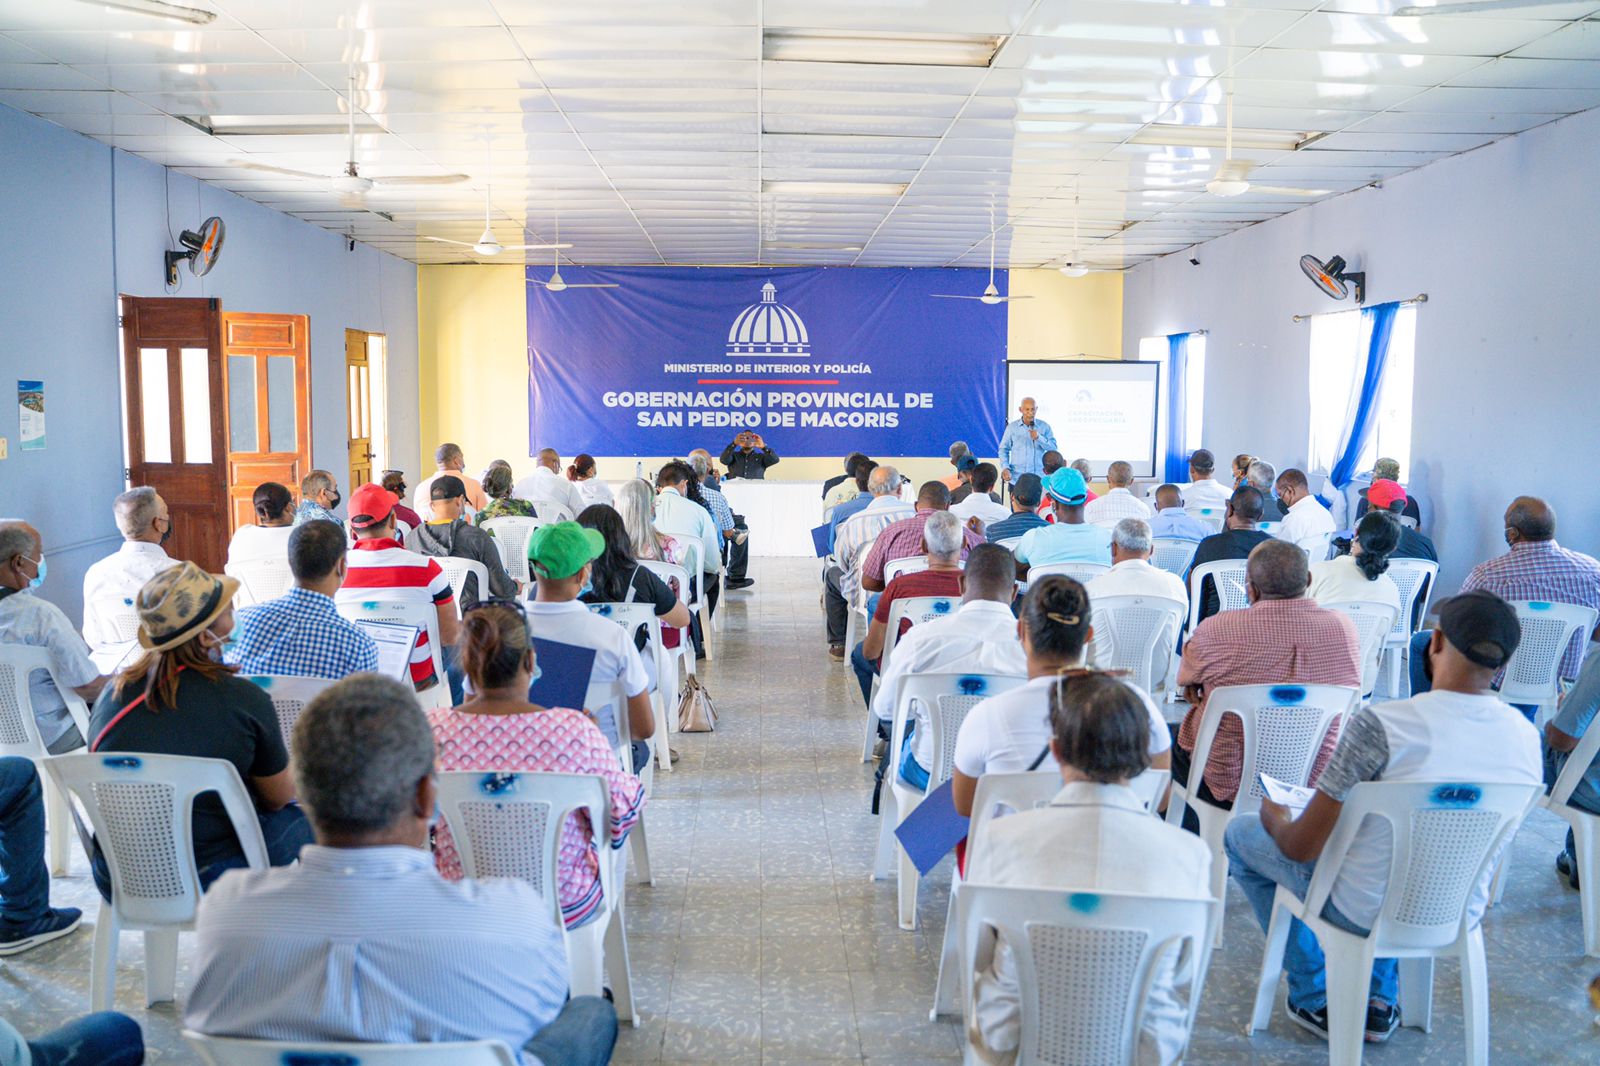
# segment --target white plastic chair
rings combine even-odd
[[[1568,757],[1548,796],[1541,799],[1541,804],[1568,823],[1574,835],[1576,865],[1579,877],[1581,906],[1586,956],[1600,956],[1600,816],[1570,804],[1572,794],[1600,753],[1600,722],[1592,722]]]
[[[110,872],[112,901],[101,904],[96,922],[91,977],[91,1010],[100,1011],[113,1009],[118,945],[122,930],[145,932],[146,1006],[174,999],[179,931],[192,930],[201,895],[191,830],[191,813],[195,797],[211,791],[220,799],[250,869],[267,869],[269,862],[254,804],[234,766],[225,760],[137,753],[79,753],[46,760],[44,767],[60,790],[74,794],[83,805]]]
[[[286,594],[294,585],[294,579],[287,558],[262,558],[226,563],[224,573],[237,579],[242,583],[235,601],[235,607],[242,607],[278,598]]]
[[[386,598],[382,589],[364,589],[360,600],[336,598],[336,611],[347,620],[383,622],[412,626],[426,632],[435,676],[439,682],[427,691],[416,693],[424,708],[435,707],[446,709],[452,704],[443,659],[442,645],[439,637],[437,609],[434,604]]]
[[[137,608],[131,598],[119,596],[96,597],[92,604],[94,613],[114,627],[116,643],[122,643],[137,640],[140,623]]]
[[[685,677],[695,673],[695,656],[693,643],[688,626],[675,631],[679,633],[678,645],[674,648],[664,648],[667,659],[674,667],[673,682],[668,691],[675,697],[681,690],[681,684]],[[670,562],[651,560],[640,560],[639,565],[649,570],[675,591],[680,602],[687,604],[686,598],[689,593],[689,578],[686,569]]]
[[[1193,567],[1189,574],[1189,608],[1188,631],[1191,636],[1200,623],[1200,615],[1204,605],[1204,582],[1207,577],[1211,578],[1218,597],[1220,611],[1244,609],[1249,606],[1246,584],[1247,580],[1247,559],[1229,559],[1209,562]]]
[[[72,826],[66,795],[41,769],[50,756],[38,730],[29,684],[30,675],[37,670],[47,673],[66,705],[69,716],[86,743],[89,738],[88,711],[83,699],[56,675],[47,649],[30,645],[0,644],[0,756],[15,756],[31,759],[39,769],[45,806],[49,868],[54,875],[65,875],[69,870]]]
[[[1185,507],[1185,514],[1208,526],[1214,534],[1222,531],[1226,517],[1225,508],[1199,507]]]
[[[921,572],[929,569],[929,561],[926,555],[915,555],[890,561],[885,564],[883,576],[883,583],[885,587],[897,577],[904,574]]]
[[[1277,685],[1222,686],[1210,691],[1192,754],[1187,786],[1173,782],[1167,812],[1168,824],[1181,826],[1185,805],[1195,810],[1201,836],[1212,851],[1212,890],[1217,899],[1225,898],[1229,862],[1223,847],[1223,835],[1232,817],[1258,812],[1263,793],[1258,775],[1264,773],[1291,785],[1306,786],[1326,734],[1334,724],[1355,709],[1360,695],[1351,687],[1286,683]],[[1223,716],[1236,715],[1242,727],[1242,777],[1230,811],[1201,799],[1197,795]]]
[[[272,1041],[210,1036],[186,1029],[181,1033],[205,1066],[283,1066],[288,1063],[321,1064],[325,1066],[428,1066],[442,1062],[457,1066],[517,1066],[519,1060],[514,1051],[501,1042],[492,1040],[405,1044],[292,1041]]]
[[[973,1046],[977,1032],[973,990],[977,972],[989,965],[993,954],[991,935],[1005,940],[1014,955],[1020,991],[1020,1038],[1015,1064],[1131,1064],[1138,1061],[1140,1023],[1147,993],[1169,950],[1177,949],[1174,978],[1187,991],[1185,1030],[1192,1033],[1207,969],[1214,929],[1220,924],[1221,902],[1212,900],[971,884],[963,887],[957,912],[960,933],[966,1063],[992,1062]]]
[[[264,690],[272,701],[284,745],[288,748],[295,725],[309,703],[320,693],[335,683],[332,679],[283,675],[251,675],[246,679]]]
[[[534,532],[544,522],[540,518],[520,516],[502,516],[483,521],[481,528],[493,535],[505,570],[520,585],[526,585],[531,579],[527,555],[528,546]]]
[[[1331,610],[1346,614],[1354,623],[1357,631],[1362,665],[1362,698],[1369,698],[1373,695],[1379,676],[1380,657],[1384,645],[1397,623],[1398,613],[1392,605],[1376,601],[1341,601],[1321,605]]]
[[[550,499],[537,499],[532,501],[538,514],[538,519],[541,523],[550,524],[566,521],[574,521],[576,516],[569,507]]]
[[[991,542],[1014,553],[1022,538],[1020,535],[1016,537],[1006,538]]]
[[[885,785],[881,792],[879,841],[873,874],[874,880],[886,878],[897,869],[899,924],[905,930],[916,929],[916,898],[920,875],[894,834],[897,826],[927,795],[950,778],[953,771],[954,749],[960,726],[971,709],[985,699],[1026,683],[1026,677],[972,672],[922,673],[901,677],[894,693],[894,714],[884,769]],[[912,720],[911,705],[914,700],[929,708],[926,717],[930,735],[932,755],[926,790],[916,791],[900,779],[899,770],[907,743],[906,723]]]
[[[1488,1063],[1489,1008],[1486,965],[1481,924],[1469,921],[1470,901],[1539,791],[1539,785],[1447,782],[1366,782],[1353,786],[1315,868],[1304,901],[1282,887],[1277,888],[1249,1031],[1268,1027],[1292,917],[1304,922],[1316,936],[1326,958],[1329,1066],[1352,1066],[1361,1062],[1371,967],[1376,957],[1400,960],[1400,1011],[1402,1025],[1431,1029],[1433,959],[1443,956],[1460,960],[1466,1046],[1458,1061],[1478,1066]],[[1340,869],[1364,819],[1383,818],[1392,834],[1393,848],[1383,906],[1369,936],[1359,937],[1329,924],[1321,916]]]
[[[679,536],[677,541],[684,546],[688,556],[684,568],[693,581],[693,597],[683,600],[690,613],[699,617],[706,662],[711,662],[714,658],[708,594],[704,587],[707,577],[705,569],[706,564],[704,547],[699,540],[691,537]],[[720,580],[719,575],[712,575],[713,579]]]
[[[622,852],[610,845],[612,815],[608,785],[600,775],[496,771],[455,771],[438,773],[438,802],[460,855],[465,878],[512,877],[527,881],[545,902],[554,921],[564,930],[573,994],[601,996],[608,979],[619,1016],[639,1025],[631,989],[631,970],[624,924]],[[564,928],[558,889],[562,828],[568,815],[586,811],[596,845],[602,901],[594,918],[576,929]]]
[[[1097,576],[1109,572],[1111,565],[1086,562],[1060,562],[1029,566],[1027,581],[1029,585],[1040,578],[1052,575],[1064,575],[1085,584]]]
[[[617,744],[614,750],[622,767],[639,778],[644,785],[646,797],[653,795],[655,760],[647,758],[641,766],[634,763],[630,720],[627,715],[627,699],[621,680],[607,682],[591,682],[586,689],[584,704],[586,710],[596,712],[608,705],[612,707],[617,735]],[[647,810],[641,810],[634,827],[628,835],[636,874],[640,882],[653,884],[653,877],[646,825]],[[649,742],[652,749],[668,744],[664,736]]]
[[[1565,653],[1574,638],[1578,638],[1580,648],[1585,649],[1600,616],[1595,609],[1571,604],[1540,601],[1512,601],[1521,627],[1521,640],[1505,667],[1498,696],[1507,703],[1538,705],[1538,721],[1543,721],[1547,711],[1553,709],[1562,691],[1560,670]]]
[[[488,585],[488,572],[486,566],[479,561],[447,556],[430,556],[440,567],[450,584],[453,594],[453,601],[457,618],[461,617],[463,609],[462,599],[465,587],[465,579],[468,575],[475,576],[476,602],[481,602],[494,597]]]
[[[1265,533],[1272,537],[1276,538],[1278,529],[1281,525],[1281,521],[1261,521],[1256,524],[1256,529],[1260,532]]]
[[[1152,539],[1152,554],[1150,560],[1152,565],[1182,578],[1189,568],[1198,547],[1198,542],[1180,538],[1166,537],[1157,537]]]
[[[913,626],[934,619],[953,615],[960,605],[959,597],[926,596],[897,599],[891,606],[880,660],[880,671],[872,680],[867,710],[862,761],[870,762],[878,734],[877,727],[878,719],[871,707],[878,690],[883,665],[887,664],[894,647],[898,640],[901,621],[909,620]]]
[[[1437,582],[1438,564],[1427,559],[1392,559],[1386,572],[1400,591],[1401,610],[1380,654],[1380,673],[1384,680],[1385,692],[1398,698],[1404,695],[1401,685],[1410,651],[1410,640],[1426,614],[1429,601]]]
[[[1091,614],[1094,637],[1091,647],[1092,660],[1098,668],[1128,671],[1129,681],[1147,694],[1153,694],[1165,686],[1170,674],[1179,632],[1187,610],[1187,604],[1179,600],[1142,596],[1109,596],[1091,600]]]
[[[622,626],[632,640],[639,627],[643,626],[647,631],[647,644],[656,666],[656,691],[652,700],[655,714],[655,735],[665,739],[669,733],[667,680],[669,659],[662,640],[662,626],[652,603],[631,602],[627,603],[594,603],[588,605],[590,613],[606,618]],[[666,743],[655,744],[658,767],[664,772],[671,772],[669,748]],[[675,698],[675,687],[670,690]]]

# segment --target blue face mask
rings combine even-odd
[[[46,578],[48,568],[46,559],[42,556],[36,560],[23,556],[24,559],[35,564],[37,571],[36,575],[29,582],[29,588],[37,588],[43,585]]]

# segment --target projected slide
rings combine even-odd
[[[1065,459],[1088,458],[1094,474],[1100,477],[1111,462],[1124,459],[1133,465],[1135,477],[1154,477],[1160,364],[1151,362],[1071,361],[1009,361],[1008,366],[1008,408],[1013,419],[1022,397],[1032,396],[1038,403],[1038,415],[1053,428]]]

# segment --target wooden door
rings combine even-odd
[[[230,530],[255,522],[252,499],[256,487],[266,481],[280,482],[298,497],[300,482],[310,470],[309,347],[307,315],[236,313],[222,314],[222,336],[226,370],[228,450],[227,461]]]
[[[165,550],[176,559],[191,560],[211,572],[221,572],[228,542],[227,499],[219,302],[209,298],[122,298],[129,463],[127,478],[133,486],[152,486],[166,499],[172,521],[172,533]]]
[[[349,444],[349,492],[373,479],[372,461],[375,455],[372,446],[371,392],[371,370],[368,354],[369,333],[360,330],[345,329],[345,351],[347,367],[347,433]]]

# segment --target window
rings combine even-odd
[[[1202,447],[1206,345],[1206,334],[1198,332],[1189,334],[1185,380],[1183,384],[1183,395],[1185,399],[1185,420],[1182,450],[1188,453]],[[1170,350],[1169,336],[1142,337],[1139,347],[1139,361],[1167,362]]]
[[[1308,451],[1311,473],[1327,475],[1337,459],[1343,434],[1353,421],[1360,392],[1359,374],[1370,335],[1359,310],[1317,315],[1312,318],[1309,354],[1310,413]],[[1409,475],[1414,371],[1415,308],[1408,305],[1397,309],[1383,378],[1380,383],[1375,430],[1358,458],[1357,471],[1369,470],[1379,456],[1397,459],[1404,477]]]

